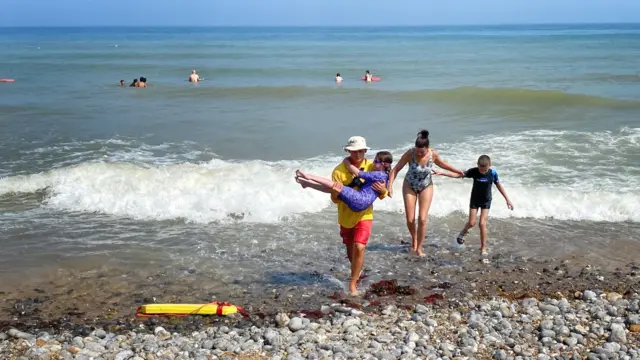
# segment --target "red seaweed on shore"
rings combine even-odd
[[[370,298],[374,295],[379,297],[383,296],[396,295],[404,296],[413,295],[417,292],[416,289],[410,286],[402,286],[398,285],[396,278],[391,280],[383,280],[377,283],[372,284],[366,294],[364,298]]]

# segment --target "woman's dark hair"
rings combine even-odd
[[[134,81],[128,86],[132,87],[135,86],[135,85],[138,81],[137,77],[136,79],[132,80]]]
[[[417,137],[415,143],[415,147],[418,148],[428,148],[429,146],[429,131],[425,130],[421,130],[417,135]]]

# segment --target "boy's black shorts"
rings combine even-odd
[[[490,209],[491,204],[491,200],[483,202],[473,202],[473,200],[470,204],[470,208],[473,209]]]

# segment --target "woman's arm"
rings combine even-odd
[[[461,178],[465,175],[459,173],[447,171],[437,170],[439,169],[433,169],[433,174],[445,176],[453,178]]]
[[[456,168],[441,159],[437,151],[432,149],[433,155],[433,160],[436,165],[444,169],[457,173],[461,175],[461,177],[464,176],[464,171]]]
[[[390,196],[392,196],[393,188],[393,183],[395,180],[398,174],[408,162],[411,157],[412,153],[411,150],[407,150],[402,156],[396,165],[394,166],[389,175],[388,190]]]

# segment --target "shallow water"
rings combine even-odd
[[[0,77],[16,78],[16,83],[0,85],[0,292],[50,284],[46,291],[73,285],[79,279],[100,280],[102,292],[125,286],[123,293],[133,293],[157,272],[167,271],[170,289],[190,294],[178,284],[184,271],[198,283],[220,297],[259,297],[275,288],[338,290],[346,279],[347,266],[337,229],[335,209],[326,195],[299,188],[292,178],[297,167],[327,176],[342,157],[341,147],[350,135],[364,135],[374,150],[387,149],[398,159],[419,129],[429,128],[433,145],[448,162],[460,168],[472,167],[480,154],[488,154],[516,208],[510,212],[496,190],[490,217],[490,253],[576,260],[612,269],[637,259],[640,240],[640,77],[635,64],[640,51],[640,29],[636,26],[577,26],[567,27],[494,27],[369,29],[0,29]],[[473,231],[460,258],[447,255],[466,217],[470,182],[437,177],[426,250],[433,256],[423,263],[409,260],[406,253],[407,234],[400,197],[375,202],[376,218],[366,260],[372,281],[391,277],[419,284],[433,280],[430,269],[476,262],[477,231]],[[142,76],[149,78],[147,89],[118,88],[117,81]],[[193,67],[207,80],[195,86],[184,81]],[[358,80],[366,68],[383,80],[369,85]],[[340,88],[331,81],[338,70],[346,80]]]

